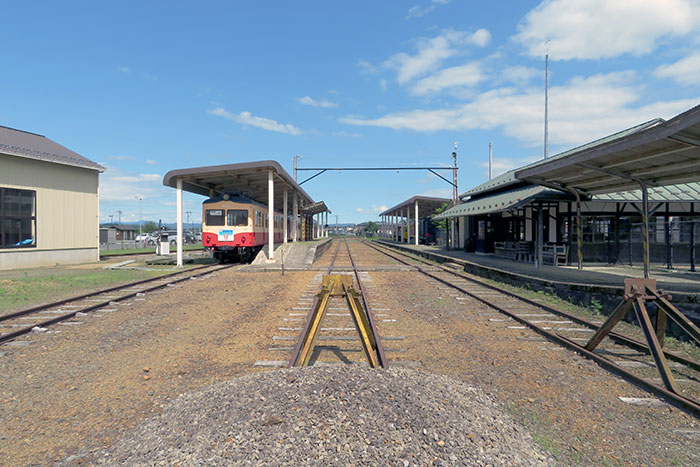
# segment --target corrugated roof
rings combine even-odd
[[[452,200],[448,198],[430,197],[417,195],[419,196],[414,196],[380,213],[379,216],[390,215],[403,215],[402,210],[407,207],[413,209],[415,201],[418,201],[419,213],[419,218],[431,215],[438,207],[442,207],[445,203],[449,204]],[[411,215],[413,215],[414,211],[411,211]]]
[[[522,183],[524,181],[516,179],[515,172],[530,168],[562,158],[574,153],[591,149],[642,131],[665,122],[663,119],[657,118],[604,137],[544,159],[540,160],[516,169],[511,170],[461,194],[460,198],[484,193],[498,189],[502,189],[508,186]]]
[[[453,207],[434,217],[435,220],[447,218],[478,215],[509,210],[517,208],[529,202],[534,199],[554,199],[567,200],[572,197],[570,194],[540,186],[531,186],[518,188],[504,192],[468,201]]]
[[[649,200],[653,202],[669,202],[700,201],[700,183],[694,181],[694,183],[670,185],[666,186],[649,188],[648,190]],[[594,195],[592,199],[597,201],[634,202],[642,202],[642,193],[640,189],[635,191],[617,192]]]
[[[536,166],[526,167],[515,172],[517,178],[526,181],[591,194],[615,193],[619,191],[636,190],[642,182],[649,187],[691,183],[700,180],[700,104],[671,119],[626,135],[604,144],[572,150],[566,156],[544,161]]]
[[[72,151],[42,135],[37,134],[2,126],[0,126],[0,153],[21,157],[79,167],[96,170],[100,172],[106,171],[104,167]]]

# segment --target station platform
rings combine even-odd
[[[284,261],[284,268],[289,270],[302,269],[306,269],[313,264],[320,255],[330,246],[331,238],[322,238],[317,240],[301,242],[276,243],[274,246],[274,257],[271,261],[268,257],[266,247],[261,250],[251,264],[245,267],[246,270],[264,271],[267,270],[281,270]]]
[[[538,270],[533,263],[516,261],[491,254],[468,253],[463,250],[447,250],[438,246],[410,245],[382,240],[383,243],[390,244],[412,251],[430,253],[441,255],[463,262],[471,263],[482,267],[516,274],[525,277],[553,282],[560,282],[585,286],[597,285],[604,286],[623,287],[625,278],[635,277],[643,278],[643,268],[620,265],[611,266],[598,264],[590,265],[584,264],[583,270],[578,270],[576,266],[558,266],[544,265]],[[650,273],[651,278],[656,279],[658,287],[670,292],[675,291],[679,292],[700,294],[700,272],[693,272],[676,269],[672,270],[652,266]]]

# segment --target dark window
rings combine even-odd
[[[228,210],[227,213],[228,218],[227,223],[228,226],[248,226],[248,210]]]
[[[36,247],[36,219],[35,214],[36,196],[36,192],[32,190],[26,190],[7,188],[0,188],[0,248],[29,247]]]
[[[223,208],[218,210],[206,210],[206,224],[209,226],[225,226],[225,216]]]

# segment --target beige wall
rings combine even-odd
[[[73,249],[98,248],[98,171],[1,154],[0,155],[0,186],[36,190],[36,232],[37,247],[20,250],[40,251],[60,249]],[[0,254],[12,252],[17,252],[21,249],[0,249]]]

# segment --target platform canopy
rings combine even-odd
[[[313,204],[305,206],[306,207],[301,208],[301,212],[308,215],[314,215],[327,212],[329,214],[333,212],[326,206],[324,201],[320,201]]]
[[[600,144],[589,144],[516,171],[515,178],[533,183],[588,194],[611,193],[638,189],[643,184],[652,187],[700,181],[700,105],[666,121],[658,119],[626,131],[624,135]]]
[[[271,160],[265,160],[242,163],[199,167],[173,170],[164,175],[163,185],[176,188],[178,179],[182,180],[182,190],[210,197],[210,189],[214,195],[225,193],[237,193],[264,204],[268,204],[268,172],[272,171],[275,179],[274,202],[275,206],[281,207],[283,203],[283,189],[286,185],[289,190],[289,204],[292,200],[291,191],[295,189],[300,198],[302,206],[313,204],[313,200],[282,167],[278,162]]]
[[[420,218],[432,215],[437,208],[441,207],[446,203],[451,203],[451,199],[447,198],[443,198],[420,196],[414,196],[379,214],[379,216],[405,216],[407,207],[411,209],[410,214],[413,218],[415,205],[416,201],[418,205],[418,217]]]
[[[433,220],[438,220],[466,216],[472,216],[514,210],[535,200],[567,201],[571,199],[572,195],[557,190],[549,189],[545,187],[528,185],[528,186],[518,188],[485,196],[459,204],[435,216]]]

